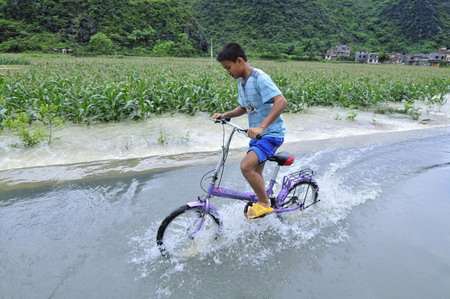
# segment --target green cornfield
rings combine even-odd
[[[198,112],[222,112],[235,108],[237,93],[236,83],[216,61],[208,59],[154,58],[31,58],[31,65],[20,71],[11,72],[0,69],[0,122],[19,113],[25,112],[29,114],[31,119],[43,107],[50,105],[56,109],[59,118],[75,123],[85,123],[115,121],[130,119],[140,120],[149,118],[153,115],[165,113],[179,113],[194,114]],[[416,67],[397,65],[376,65],[294,62],[249,61],[253,67],[261,68],[272,77],[289,102],[286,112],[298,112],[306,107],[320,105],[359,108],[374,108],[382,104],[392,102],[411,102],[416,100],[442,103],[446,94],[450,93],[450,68]]]

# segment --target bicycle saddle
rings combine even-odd
[[[285,152],[281,152],[277,153],[268,158],[269,161],[274,161],[278,163],[278,165],[283,166],[287,166],[291,165],[294,161],[294,156],[289,153]]]

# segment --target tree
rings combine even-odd
[[[160,56],[167,56],[188,57],[193,56],[196,52],[196,51],[193,45],[193,41],[188,38],[186,34],[178,34],[179,41],[176,42],[172,41],[157,41],[157,44],[153,47],[153,51],[155,55]]]
[[[24,37],[27,35],[23,29],[23,25],[19,22],[14,22],[6,20],[0,19],[0,43],[6,41],[11,38]]]
[[[136,29],[131,32],[132,33],[128,35],[128,38],[131,42],[132,46],[136,47],[137,46],[143,47],[152,45],[154,42],[155,38],[157,35],[157,31],[150,26],[143,30]]]
[[[379,55],[379,61],[385,63],[383,62],[389,61],[390,57],[388,53],[384,52],[381,52]]]
[[[92,36],[87,46],[87,50],[93,53],[98,54],[111,54],[111,53],[114,49],[114,45],[112,41],[105,34],[100,32]]]
[[[183,33],[178,35],[179,39],[180,39],[178,52],[177,55],[178,56],[185,57],[189,57],[194,55],[196,51],[193,45],[193,41],[188,38],[187,34]]]
[[[176,56],[177,46],[174,41],[160,41],[158,40],[156,45],[154,46],[153,51],[155,55],[160,56]]]

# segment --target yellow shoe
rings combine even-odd
[[[247,218],[253,219],[259,217],[264,216],[264,215],[273,211],[275,210],[271,207],[266,207],[258,203],[257,203],[248,208],[247,214]],[[248,213],[251,209],[254,213],[254,215],[249,215]]]

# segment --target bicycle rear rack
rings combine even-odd
[[[317,186],[316,187],[316,193],[318,190],[318,188],[316,183],[313,177],[316,173],[314,171],[308,168],[306,168],[301,170],[287,175],[283,178],[282,187],[282,188],[286,190],[290,190],[294,184],[295,184],[302,181],[312,183]],[[293,196],[288,202],[283,203],[283,205],[296,203],[301,200],[301,210],[303,210],[316,203],[320,201],[321,200],[314,201],[314,203],[307,205],[309,206],[304,206],[305,200],[307,195],[307,193],[306,192],[305,197],[305,198],[301,199],[298,198]]]
[[[283,188],[288,187],[290,187],[292,181],[293,181],[296,179],[310,178],[309,179],[310,182],[315,173],[314,171],[308,168],[306,168],[299,171],[286,175],[283,179],[282,186]]]

